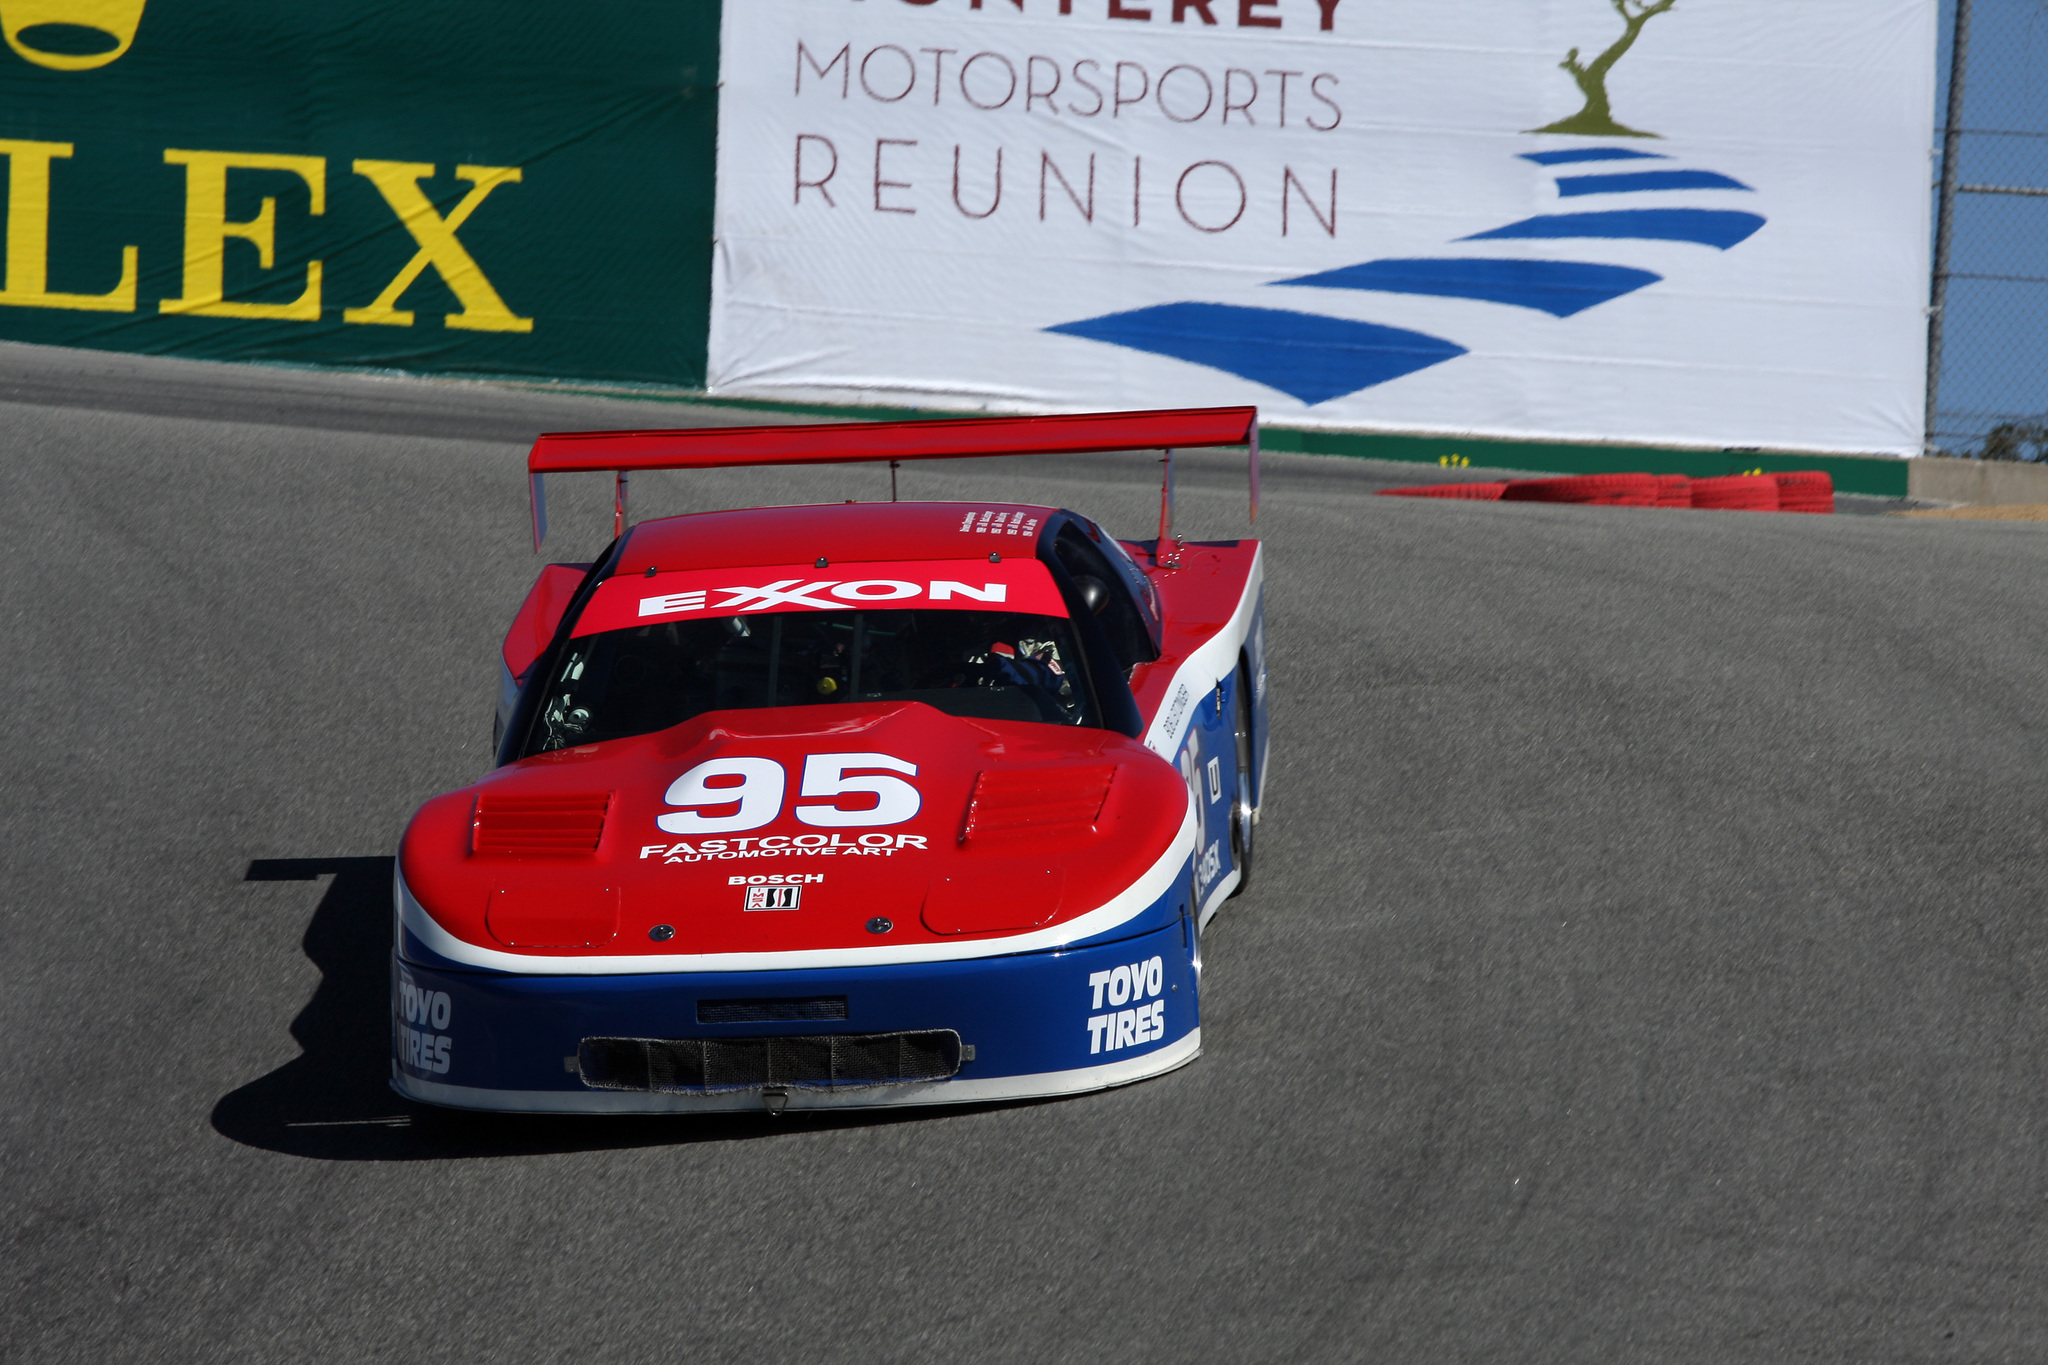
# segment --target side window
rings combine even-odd
[[[1135,664],[1157,658],[1156,643],[1126,578],[1080,526],[1071,523],[1059,531],[1053,548],[1063,567],[1072,575],[1108,638],[1120,665],[1127,671]]]
[[[1125,578],[1146,620],[1148,631],[1156,646],[1160,631],[1161,615],[1156,587],[1122,544],[1091,526],[1090,530],[1096,533],[1096,541],[1108,556],[1111,563]]]

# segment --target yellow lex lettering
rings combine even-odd
[[[317,321],[321,308],[322,261],[314,260],[307,264],[306,287],[296,300],[283,304],[223,301],[224,248],[229,237],[245,239],[257,247],[261,269],[273,269],[276,220],[276,198],[266,196],[255,219],[229,222],[226,217],[227,174],[230,169],[282,171],[297,174],[310,188],[310,213],[325,214],[325,159],[321,157],[166,149],[164,162],[186,166],[183,295],[159,302],[161,313],[224,317]]]
[[[9,158],[4,287],[0,285],[0,305],[93,311],[134,312],[138,269],[138,250],[134,245],[122,248],[122,276],[113,291],[99,295],[53,292],[47,289],[51,160],[71,158],[74,149],[71,143],[0,139],[0,154]]]
[[[443,318],[447,328],[482,331],[530,332],[534,320],[513,314],[454,234],[497,186],[521,181],[521,168],[457,165],[454,176],[474,186],[443,219],[419,187],[419,180],[436,174],[433,164],[356,159],[352,170],[371,180],[418,245],[416,254],[368,307],[344,310],[344,322],[412,326],[415,314],[395,308],[398,299],[431,263],[463,309]]]

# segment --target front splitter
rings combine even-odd
[[[1044,1074],[994,1077],[837,1090],[790,1088],[775,1091],[781,1102],[772,1105],[761,1090],[708,1094],[628,1092],[597,1090],[579,1092],[494,1090],[446,1084],[408,1076],[393,1062],[391,1086],[402,1097],[443,1107],[498,1112],[561,1114],[658,1115],[805,1110],[835,1110],[979,1103],[1059,1097],[1108,1089],[1161,1075],[1187,1064],[1201,1053],[1198,1027],[1179,1040],[1156,1051],[1114,1063]]]

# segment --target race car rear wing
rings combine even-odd
[[[1248,406],[1031,417],[997,417],[909,421],[543,434],[528,457],[533,543],[537,554],[548,532],[544,480],[548,473],[611,471],[615,478],[614,536],[624,532],[629,473],[646,470],[888,461],[894,501],[895,470],[900,461],[1147,449],[1161,449],[1164,467],[1157,560],[1173,568],[1178,562],[1179,542],[1174,534],[1174,450],[1182,448],[1247,445],[1251,517],[1255,522],[1259,497],[1258,409]]]

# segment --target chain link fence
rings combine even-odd
[[[2000,122],[2048,124],[2048,107],[2032,79],[2018,101],[2002,88],[2015,43],[2048,49],[2048,6],[2028,0],[1956,0],[1961,18],[1945,34],[1963,54],[1950,68],[1961,98],[1945,100],[1956,132],[1937,128],[1937,237],[1932,298],[1939,315],[1930,329],[1929,452],[1985,458],[2039,460],[2048,457],[2048,127],[1979,127],[1971,113],[1991,112]]]

